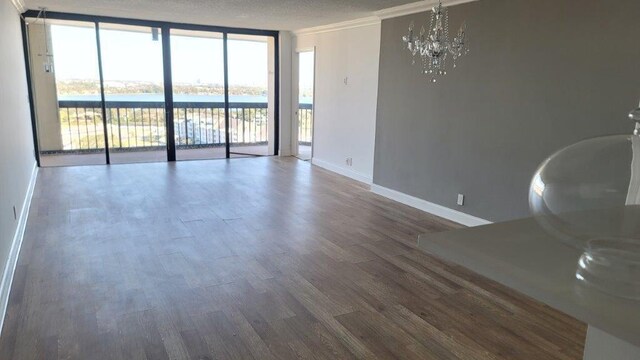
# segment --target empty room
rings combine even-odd
[[[640,360],[640,1],[631,0],[0,0],[0,239],[0,359],[194,359],[425,359]]]

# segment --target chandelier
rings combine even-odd
[[[435,83],[438,76],[442,76],[447,74],[446,67],[447,54],[451,54],[453,61],[453,66],[455,69],[457,60],[468,53],[468,45],[466,41],[466,23],[462,24],[453,40],[449,40],[448,12],[440,0],[437,6],[432,8],[430,22],[430,26],[428,35],[423,25],[418,36],[414,34],[414,22],[410,23],[407,35],[403,36],[402,40],[413,57],[413,65],[416,61],[416,57],[420,58],[423,73],[433,76],[431,81]]]

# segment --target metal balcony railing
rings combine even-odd
[[[111,150],[145,150],[166,147],[166,137],[164,107],[164,102],[120,101],[106,101],[108,139]],[[225,146],[224,102],[174,102],[174,131],[177,148],[187,148]],[[100,101],[72,100],[59,101],[59,113],[62,148],[62,152],[77,152],[98,151],[104,149],[104,133]],[[230,132],[230,142],[234,145],[265,145],[268,140],[268,114],[267,103],[231,102],[229,106]],[[312,133],[312,104],[300,104],[299,119],[299,142],[310,145]]]
[[[298,140],[299,144],[304,145],[311,145],[312,138],[313,124],[313,109],[311,104],[299,104],[298,117]]]

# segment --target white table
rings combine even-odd
[[[566,246],[550,237],[537,223],[533,218],[519,220],[439,233],[432,233],[419,236],[418,246],[425,251],[439,257],[462,266],[533,298],[588,324],[588,328],[584,356],[584,360],[640,360],[640,301],[630,300],[612,296],[584,285],[575,278],[576,265],[582,251]]]

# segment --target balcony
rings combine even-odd
[[[105,103],[107,119],[106,124],[110,154],[117,157],[119,163],[166,161],[166,141],[164,101],[159,96],[137,95],[133,96],[108,96]],[[40,151],[43,166],[60,166],[104,163],[105,139],[100,100],[92,96],[61,97],[58,103],[59,131],[48,131],[48,137],[57,137],[46,142],[56,144]],[[212,96],[198,98],[177,96],[174,105],[174,133],[177,152],[180,160],[225,158],[225,112],[224,99]],[[239,96],[230,98],[229,109],[229,134],[230,148],[237,156],[268,155],[268,104],[264,98],[252,96]],[[300,103],[298,136],[302,152],[310,154],[312,134],[312,104]]]

